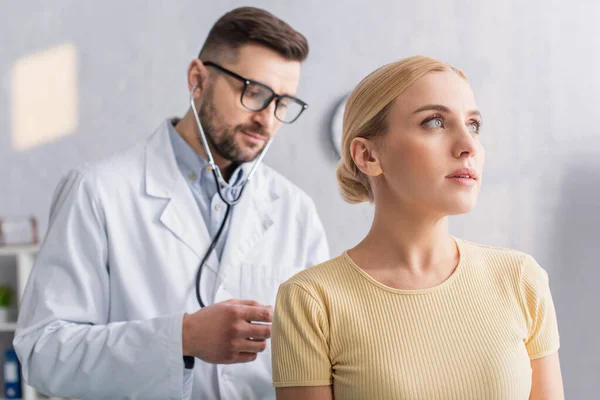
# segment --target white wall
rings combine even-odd
[[[310,109],[297,123],[281,131],[266,160],[314,197],[329,235],[334,254],[354,244],[369,229],[371,207],[346,205],[339,197],[335,180],[335,156],[328,135],[329,117],[337,101],[365,75],[382,64],[417,53],[439,57],[463,69],[470,78],[484,117],[482,139],[487,150],[485,182],[477,209],[472,214],[452,219],[452,233],[474,241],[517,248],[531,253],[549,273],[559,319],[562,341],[562,363],[568,399],[593,399],[600,390],[600,344],[596,335],[600,328],[598,243],[600,238],[600,129],[596,120],[600,91],[600,41],[597,37],[600,2],[589,0],[569,3],[556,0],[480,0],[378,1],[364,2],[310,0],[300,1],[183,1],[159,2],[129,1],[80,2],[66,1],[36,1],[3,3],[0,30],[0,215],[35,213],[45,230],[50,196],[60,176],[81,162],[100,159],[149,135],[165,116],[183,114],[187,103],[186,68],[199,49],[212,23],[226,10],[249,3],[270,10],[307,35],[312,52],[305,66],[298,95],[310,103]],[[69,54],[75,55],[77,78],[72,82],[63,82],[62,98],[45,100],[47,107],[77,104],[70,120],[71,133],[33,147],[17,149],[12,135],[29,121],[14,121],[23,103],[23,83],[15,82],[14,65],[36,65],[28,56],[42,54],[53,48],[70,68]],[[45,120],[56,126],[55,114],[45,115],[38,105],[30,110],[31,121]],[[24,92],[34,100],[41,95],[33,87]],[[70,53],[60,56],[59,45],[65,45]]]

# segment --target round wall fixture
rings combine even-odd
[[[330,132],[331,139],[335,150],[339,158],[341,158],[341,150],[343,127],[343,119],[346,102],[349,95],[345,95],[337,105],[334,110],[331,121]]]

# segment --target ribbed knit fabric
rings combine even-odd
[[[531,256],[517,251],[478,245],[457,239],[460,256],[458,266],[448,279],[435,287],[422,290],[399,290],[381,284],[356,265],[346,253],[327,262],[300,272],[281,286],[278,294],[272,330],[273,379],[275,387],[333,385],[334,399],[359,400],[421,399],[426,400],[528,400],[531,386],[530,359],[540,358],[558,351],[559,339],[556,318],[546,273]]]

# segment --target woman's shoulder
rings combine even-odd
[[[465,250],[468,252],[476,253],[479,255],[489,257],[504,257],[513,260],[520,260],[524,258],[529,257],[530,255],[522,251],[511,248],[501,247],[495,246],[472,242],[464,239],[459,238],[455,238],[461,250]]]
[[[281,285],[294,285],[299,286],[307,290],[312,291],[316,290],[318,291],[327,290],[328,287],[335,287],[351,267],[347,258],[345,252],[340,255],[329,260],[302,270],[294,275]]]
[[[537,262],[532,255],[523,251],[510,248],[500,247],[476,243],[471,242],[463,239],[456,239],[463,258],[468,262],[476,264],[479,266],[484,265],[489,269],[504,273],[514,273],[520,276],[524,275],[533,275],[543,277],[546,273]]]

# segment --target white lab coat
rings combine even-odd
[[[149,139],[130,150],[107,160],[72,171],[61,181],[53,200],[48,231],[29,279],[21,305],[14,345],[23,367],[25,380],[46,394],[93,399],[180,399],[190,397],[194,399],[239,399],[248,400],[274,398],[271,380],[270,346],[253,363],[216,366],[197,359],[193,372],[183,371],[181,334],[183,314],[198,311],[194,289],[196,269],[210,242],[204,220],[189,188],[176,164],[165,121]],[[312,200],[298,188],[264,164],[256,172],[238,205],[234,206],[230,229],[220,264],[213,252],[203,270],[201,293],[207,304],[235,298],[255,300],[266,305],[273,304],[279,284],[301,269],[329,259],[329,253],[324,231]]]

